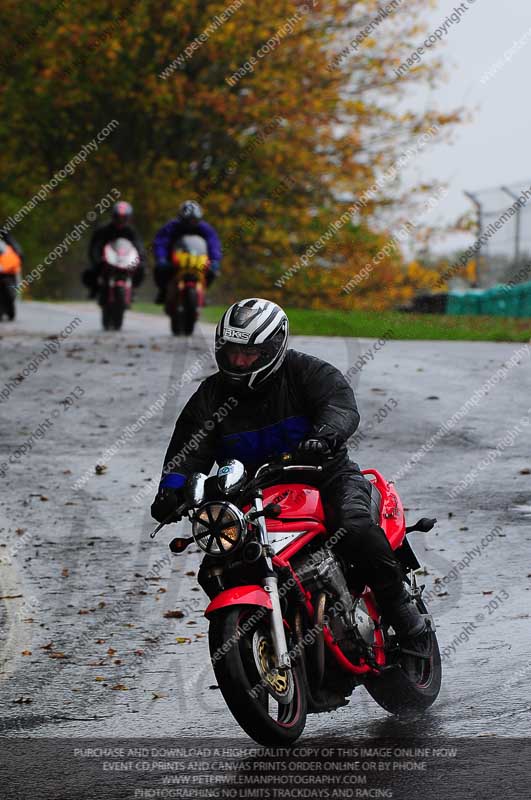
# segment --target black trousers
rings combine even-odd
[[[362,474],[357,464],[348,461],[333,471],[326,469],[319,486],[325,510],[327,524],[331,534],[337,533],[340,537],[333,548],[348,564],[358,568],[368,584],[380,597],[394,596],[402,590],[402,568],[395,556],[383,529],[371,519],[371,484]]]

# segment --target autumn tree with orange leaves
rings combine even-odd
[[[406,108],[409,86],[436,81],[440,65],[431,58],[398,77],[396,70],[418,43],[424,0],[395,0],[393,12],[378,22],[380,5],[374,0],[292,1],[233,0],[228,3],[211,0],[158,0],[54,2],[44,11],[41,4],[4,0],[5,15],[2,89],[0,215],[7,220],[112,120],[119,123],[94,151],[11,231],[27,245],[31,263],[42,259],[113,187],[134,204],[141,233],[149,240],[160,225],[175,214],[178,204],[186,197],[201,200],[207,219],[219,229],[226,251],[217,291],[226,299],[258,292],[289,305],[344,307],[382,307],[400,301],[402,258],[393,229],[381,222],[381,214],[400,204],[400,160],[431,129],[439,140],[459,120],[459,114],[415,113]],[[48,267],[32,293],[61,295],[68,273],[79,269],[88,231],[81,242]],[[287,282],[281,277],[328,231],[334,232]],[[369,263],[372,267],[351,292],[342,288]],[[337,222],[352,207],[356,209],[342,225]]]

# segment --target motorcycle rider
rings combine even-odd
[[[155,263],[154,279],[158,289],[158,293],[155,302],[160,304],[164,302],[166,287],[171,274],[171,255],[175,242],[182,236],[188,234],[200,235],[206,242],[210,263],[206,275],[207,288],[211,285],[219,272],[222,255],[221,242],[215,229],[203,219],[203,212],[200,205],[196,201],[188,200],[181,204],[177,217],[169,221],[157,232],[153,244]]]
[[[120,238],[129,239],[139,253],[139,264],[132,277],[133,288],[140,286],[144,278],[146,258],[145,248],[139,235],[132,223],[133,208],[129,202],[119,201],[114,204],[112,211],[112,219],[108,224],[101,226],[93,233],[89,245],[89,258],[91,266],[82,274],[82,280],[85,286],[90,289],[90,297],[96,297],[98,290],[98,280],[101,275],[104,266],[103,257],[103,250],[108,243]]]
[[[16,239],[7,232],[0,231],[0,239],[4,241],[8,245],[12,247],[12,248],[19,257],[21,259],[21,263],[23,263],[23,259],[24,257],[22,248]]]
[[[182,488],[188,475],[196,471],[208,474],[214,462],[230,457],[242,461],[251,476],[261,463],[287,452],[319,455],[324,469],[314,483],[321,491],[329,532],[342,532],[334,548],[349,564],[362,565],[364,578],[375,593],[381,611],[402,641],[420,635],[425,629],[424,619],[404,588],[401,569],[384,532],[371,518],[371,484],[362,474],[358,465],[348,459],[346,442],[358,427],[360,418],[352,389],[340,371],[328,362],[287,348],[289,323],[285,312],[274,302],[252,297],[233,304],[223,315],[216,329],[216,359],[219,371],[203,381],[178,418],[166,455],[159,489],[151,508],[152,516],[160,522],[166,520],[182,501]],[[209,596],[214,596],[214,582],[209,576],[208,555],[200,568],[198,580]],[[215,411],[231,396],[237,401],[234,409],[217,423]]]

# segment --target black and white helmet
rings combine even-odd
[[[179,211],[179,215],[183,220],[188,221],[198,221],[202,219],[203,215],[202,209],[200,205],[195,201],[187,200],[181,204]]]
[[[243,389],[256,390],[262,388],[264,384],[281,367],[286,354],[289,330],[288,318],[282,308],[275,303],[261,298],[250,298],[238,302],[229,307],[222,317],[216,329],[216,359],[219,369],[228,382]],[[235,364],[239,354],[258,357],[250,364]]]

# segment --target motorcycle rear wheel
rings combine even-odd
[[[379,676],[370,676],[364,682],[366,689],[372,697],[382,708],[395,715],[404,715],[414,712],[422,712],[431,706],[437,698],[441,689],[442,671],[441,658],[437,638],[433,630],[423,635],[415,647],[421,649],[426,658],[417,657],[402,652],[399,662],[394,669]],[[420,613],[427,613],[426,607],[422,600],[416,600]]]
[[[307,704],[306,692],[302,674],[298,664],[293,663],[291,671],[279,671],[276,675],[270,671],[274,659],[270,634],[268,612],[261,616],[257,607],[237,606],[217,612],[210,623],[209,642],[212,664],[219,687],[232,715],[247,734],[259,744],[285,746],[294,743],[302,733],[306,724]]]

